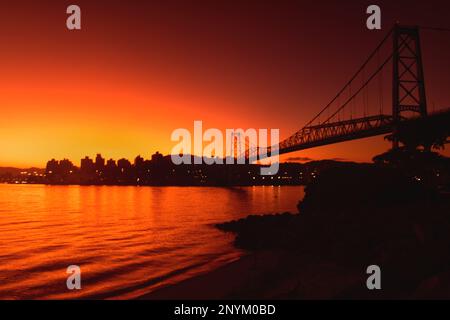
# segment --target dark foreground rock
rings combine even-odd
[[[337,282],[342,284],[341,291],[334,293],[334,297],[345,298],[403,298],[426,297],[450,298],[449,282],[450,266],[450,203],[449,199],[428,188],[415,178],[407,178],[394,170],[368,165],[362,165],[349,168],[336,168],[323,173],[311,184],[306,188],[304,200],[299,204],[299,214],[281,214],[270,216],[251,216],[247,218],[218,225],[219,230],[236,233],[236,246],[250,251],[275,250],[287,252],[298,261],[303,259],[303,265],[309,265],[312,270],[317,266],[316,284],[310,282],[310,287],[323,287],[323,282]],[[382,271],[382,291],[375,293],[366,289],[366,267],[374,264],[380,266]],[[320,266],[328,266],[327,278],[321,275]],[[358,281],[343,282],[344,277]],[[312,298],[317,293],[313,290],[308,293]],[[329,270],[329,266],[334,266],[335,273]],[[285,297],[297,297],[294,293]]]

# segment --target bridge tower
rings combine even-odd
[[[423,117],[427,115],[427,107],[424,76],[420,40],[418,27],[410,27],[395,25],[393,33],[393,96],[392,101],[394,125],[400,121],[403,113],[417,113]],[[393,144],[393,148],[398,148],[399,143],[394,137]]]

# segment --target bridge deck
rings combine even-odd
[[[392,116],[386,115],[376,115],[367,117],[337,122],[305,127],[290,137],[279,143],[279,154],[284,154],[316,147],[364,138],[385,134],[392,132],[394,128],[394,121]],[[441,110],[425,117],[419,117],[400,121],[397,125],[398,130],[415,130],[419,127],[438,127],[446,129],[448,134],[450,129],[450,109]],[[250,152],[254,157],[259,148],[255,148],[250,151],[246,150],[247,156]],[[271,150],[275,147],[269,147],[266,151],[266,155],[270,156]]]

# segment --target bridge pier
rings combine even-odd
[[[393,149],[399,148],[399,142],[396,136],[397,124],[405,118],[402,114],[413,113],[417,113],[424,118],[427,114],[427,107],[423,66],[419,32],[419,27],[401,26],[397,24],[394,26],[393,35],[393,86],[392,97],[393,133]]]

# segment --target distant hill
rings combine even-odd
[[[0,175],[9,174],[14,175],[18,175],[22,172],[36,172],[39,174],[45,173],[45,169],[41,168],[37,168],[33,167],[25,169],[21,168],[7,167],[0,167]]]

